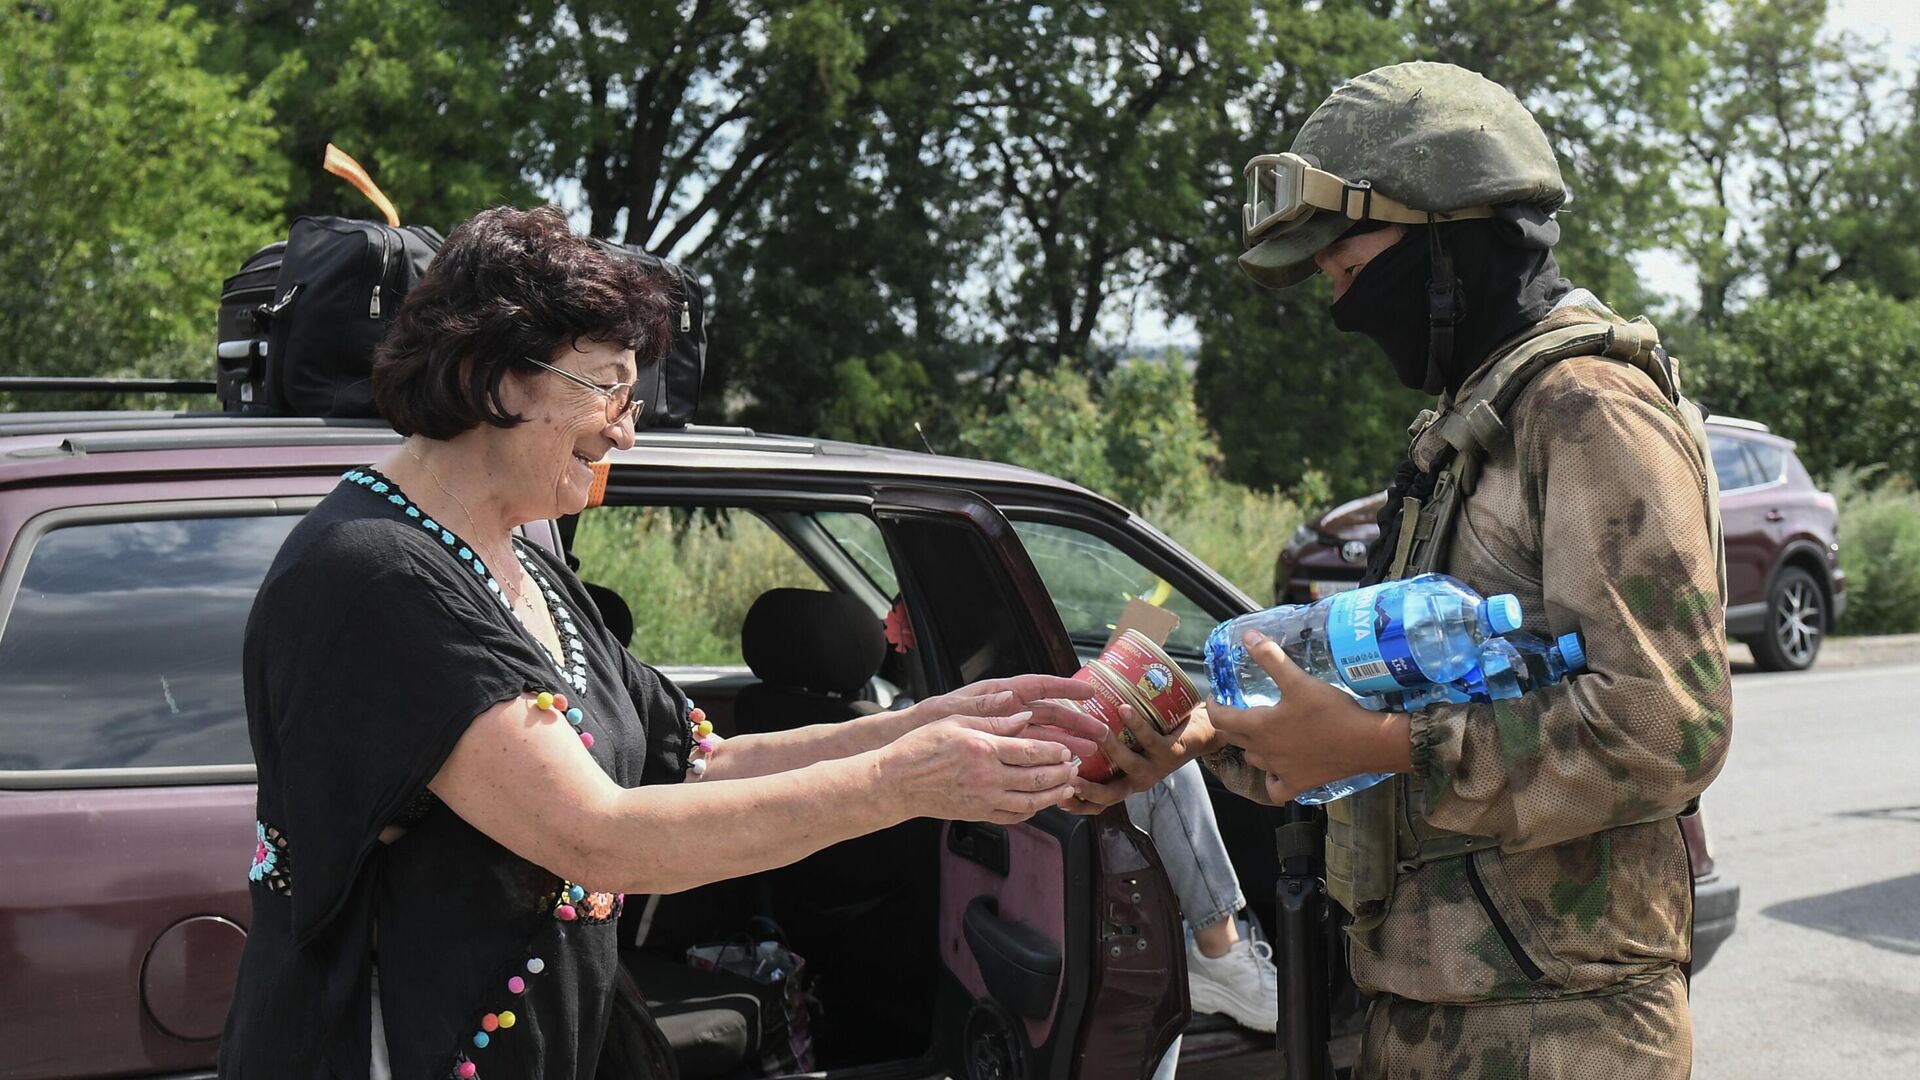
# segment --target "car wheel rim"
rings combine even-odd
[[[1788,584],[1781,597],[1776,616],[1776,640],[1783,654],[1796,665],[1804,665],[1810,661],[1818,649],[1824,626],[1823,609],[1816,587],[1807,582],[1797,580]]]

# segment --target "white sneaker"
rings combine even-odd
[[[1264,1033],[1275,1033],[1279,1006],[1276,970],[1272,962],[1272,949],[1266,942],[1243,939],[1234,943],[1225,955],[1217,958],[1206,957],[1190,941],[1187,950],[1190,997],[1193,1012],[1225,1014],[1244,1027]]]

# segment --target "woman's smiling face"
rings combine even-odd
[[[532,500],[545,496],[548,507],[527,507],[541,517],[565,516],[585,509],[594,478],[591,466],[602,459],[610,449],[631,447],[634,436],[634,420],[628,415],[610,423],[607,396],[553,372],[539,370],[517,378],[524,390],[514,408],[527,422],[505,432],[518,442],[522,488]],[[559,370],[606,388],[635,382],[637,375],[635,353],[620,343],[584,341],[560,349],[546,361]]]

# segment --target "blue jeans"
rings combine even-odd
[[[1173,885],[1188,927],[1201,930],[1243,909],[1246,901],[1223,843],[1198,762],[1188,762],[1152,787],[1125,800],[1131,822],[1151,837]]]

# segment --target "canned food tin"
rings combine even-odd
[[[1158,646],[1137,631],[1125,631],[1100,657],[1087,663],[1072,677],[1095,687],[1095,698],[1069,704],[1101,721],[1117,734],[1125,732],[1119,706],[1128,704],[1154,729],[1163,734],[1178,728],[1201,698],[1193,682]],[[1084,756],[1079,775],[1099,783],[1115,774],[1110,762],[1099,752]]]

